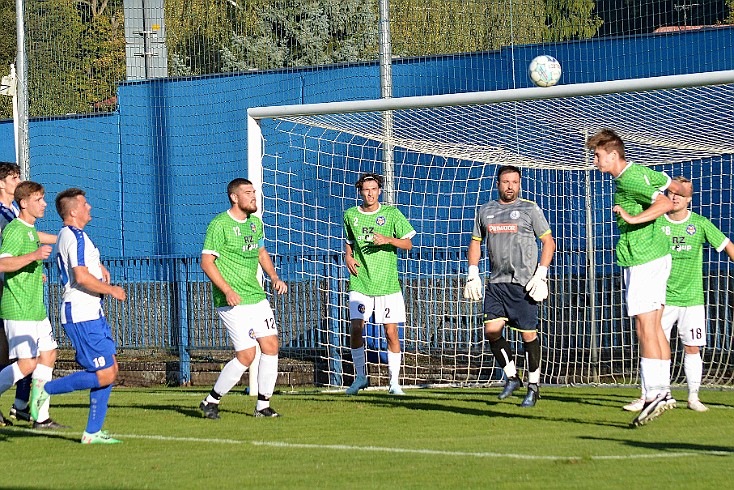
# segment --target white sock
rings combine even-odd
[[[671,391],[671,359],[665,359],[660,361],[663,389],[666,393]]]
[[[364,346],[357,348],[352,348],[351,352],[354,365],[355,375],[358,376],[366,376],[366,366],[365,353]]]
[[[17,362],[15,362],[8,366],[7,366],[0,371],[0,394],[5,392],[21,379],[24,377],[17,364]]]
[[[53,374],[53,368],[39,363],[33,372],[32,379],[36,379],[47,382],[52,380]],[[50,418],[49,408],[50,406],[50,395],[39,409],[37,422],[44,422]]]
[[[641,393],[641,397],[643,400],[646,399],[646,393],[645,380],[644,373],[642,369],[642,363],[640,359],[640,379]]]
[[[646,400],[651,401],[660,394],[663,388],[662,385],[662,377],[660,373],[662,367],[660,359],[640,358],[640,370],[642,374],[642,378],[645,386],[644,390],[646,394]]]
[[[685,354],[684,361],[684,368],[686,376],[688,388],[688,401],[692,401],[700,399],[698,395],[702,379],[703,362],[700,353],[695,354]]]
[[[214,391],[221,396],[223,396],[229,392],[240,380],[248,368],[248,367],[244,365],[235,357],[226,364],[222,370],[214,386]],[[216,399],[209,394],[206,399],[206,403],[219,403],[220,400]]]
[[[540,368],[536,370],[528,373],[528,382],[532,384],[539,384],[540,376]]]
[[[399,378],[401,366],[402,358],[402,352],[394,352],[388,351],[387,354],[389,376],[390,378],[390,385],[399,385]]]
[[[517,370],[514,361],[510,360],[507,360],[507,363],[503,369],[505,374],[506,374],[507,378],[511,378],[517,376]]]
[[[273,394],[277,379],[278,371],[278,355],[271,355],[261,354],[260,359],[258,373],[258,392],[257,410],[262,410],[270,405],[269,399]],[[260,400],[261,397],[267,398],[267,400]]]

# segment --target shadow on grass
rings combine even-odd
[[[617,442],[630,447],[665,452],[699,452],[711,455],[726,456],[734,455],[734,447],[728,446],[711,445],[691,443],[672,442],[660,441],[653,442],[616,438],[604,437],[580,436],[579,439],[590,441]]]
[[[40,437],[48,439],[54,439],[65,440],[79,445],[80,435],[78,432],[71,430],[58,431],[54,430],[35,430],[27,427],[19,426],[12,426],[10,427],[4,427],[0,428],[0,442],[8,441],[12,439],[23,439],[36,437]]]

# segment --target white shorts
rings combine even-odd
[[[628,316],[633,317],[640,314],[658,310],[662,308],[666,301],[666,287],[671,268],[672,260],[671,255],[667,255],[644,264],[629,267],[624,269],[624,278],[626,289],[626,300]]]
[[[685,346],[706,346],[706,314],[704,305],[699,305],[684,307],[666,305],[662,317],[662,326],[668,340],[670,340],[673,324],[677,324],[677,330],[680,339]]]
[[[278,333],[273,311],[267,299],[256,304],[221,307],[216,308],[231,340],[235,351],[242,351],[257,345],[256,339],[279,334]]]
[[[404,323],[406,318],[404,298],[401,292],[391,294],[382,296],[368,296],[362,293],[355,291],[349,291],[349,302],[350,318],[368,321],[374,312],[374,323],[379,324],[391,324]]]
[[[53,351],[59,347],[53,335],[52,328],[49,319],[45,318],[44,320],[38,321],[4,320],[4,325],[6,334],[8,341],[9,351],[8,355],[9,359],[34,359],[38,357],[40,352]]]

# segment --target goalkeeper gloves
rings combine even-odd
[[[547,283],[547,273],[548,269],[546,266],[538,265],[534,275],[526,285],[525,289],[533,300],[537,302],[541,302],[547,298],[549,293]]]
[[[482,281],[479,275],[479,270],[477,265],[470,265],[467,277],[467,281],[463,293],[464,298],[473,301],[480,301],[483,295],[483,288]]]

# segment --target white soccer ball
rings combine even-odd
[[[531,81],[536,85],[542,87],[548,87],[557,84],[561,77],[562,71],[560,63],[553,57],[548,55],[541,55],[534,58],[530,63],[528,71]]]

